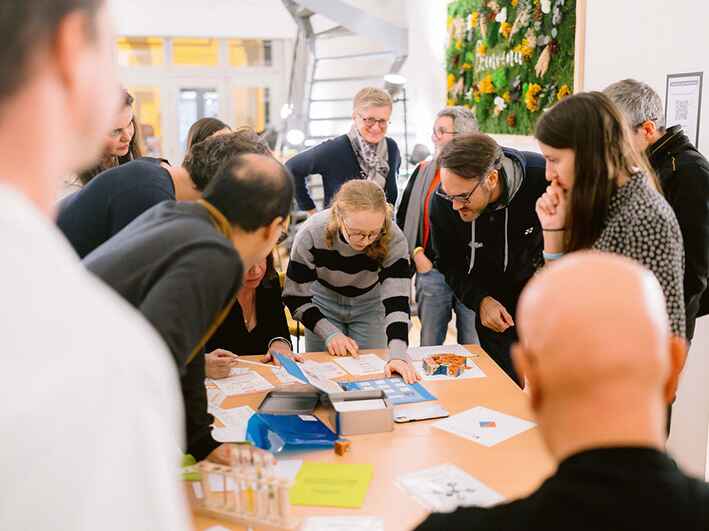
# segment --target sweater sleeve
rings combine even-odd
[[[408,360],[407,350],[410,319],[410,308],[409,299],[411,288],[409,271],[410,271],[408,246],[403,234],[397,226],[392,226],[393,235],[388,254],[383,263],[379,275],[381,286],[381,293],[382,301],[385,311],[385,328],[388,341],[390,359],[401,359]]]
[[[296,200],[299,208],[304,211],[314,210],[316,206],[309,192],[306,181],[308,177],[313,174],[318,174],[322,171],[320,167],[320,161],[321,157],[326,156],[324,152],[327,148],[327,141],[298,154],[287,161],[286,166],[291,172],[294,179]]]
[[[397,204],[398,191],[397,180],[402,162],[400,153],[398,147],[393,139],[389,139],[392,143],[392,148],[390,152],[394,157],[390,157],[390,168],[385,185],[385,193],[388,201],[392,206]]]
[[[312,251],[314,247],[313,239],[306,222],[305,226],[298,232],[294,240],[290,259],[287,270],[283,300],[290,310],[294,318],[300,321],[310,330],[324,339],[340,330],[325,318],[318,307],[312,302],[312,285],[318,279]]]

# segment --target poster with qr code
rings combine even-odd
[[[685,133],[698,149],[701,106],[701,100],[703,76],[703,72],[692,73],[674,74],[667,76],[665,108],[666,127],[677,125],[681,125]]]

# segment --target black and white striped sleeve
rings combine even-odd
[[[379,277],[381,284],[381,296],[385,311],[385,325],[390,353],[390,359],[407,359],[408,338],[410,321],[410,307],[409,300],[411,287],[410,280],[410,269],[408,245],[402,232],[398,227],[392,226],[393,233],[389,248],[389,252],[380,270]]]

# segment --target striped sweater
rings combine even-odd
[[[332,211],[328,209],[314,215],[305,222],[295,238],[287,271],[284,293],[284,301],[295,318],[303,322],[306,327],[324,339],[340,330],[326,319],[312,300],[312,286],[315,282],[341,296],[352,298],[364,295],[379,286],[385,313],[385,327],[391,359],[407,359],[408,334],[410,319],[409,295],[410,291],[409,260],[408,246],[403,234],[396,224],[391,224],[392,237],[389,247],[389,252],[381,266],[363,252],[354,251],[342,238],[336,238],[331,248],[325,240],[326,230]]]

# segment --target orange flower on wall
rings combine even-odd
[[[543,88],[538,84],[534,83],[529,86],[527,92],[525,95],[525,104],[527,108],[531,112],[535,112],[539,110],[540,104],[538,96]]]
[[[480,92],[483,94],[491,94],[495,92],[495,89],[493,81],[492,76],[488,74],[480,81]]]
[[[565,85],[562,85],[558,91],[557,96],[557,100],[559,101],[566,97],[570,95],[571,93],[570,87],[568,85],[564,84]]]

